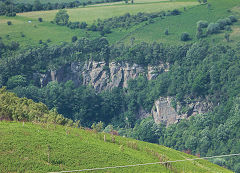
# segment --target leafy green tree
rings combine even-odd
[[[181,41],[186,41],[190,40],[190,35],[188,33],[184,32],[185,33],[182,33],[181,37]]]
[[[27,82],[26,77],[25,77],[21,75],[18,75],[14,76],[8,79],[7,83],[7,87],[8,89],[12,89],[18,86],[26,86],[27,84]]]
[[[58,11],[56,15],[54,21],[57,23],[55,24],[62,25],[67,25],[69,20],[69,15],[68,15],[66,10],[61,9],[61,10]]]

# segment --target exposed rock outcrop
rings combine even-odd
[[[179,122],[182,119],[184,119],[197,114],[202,114],[206,113],[210,110],[212,109],[212,103],[208,102],[209,101],[199,99],[198,101],[193,101],[189,104],[187,104],[184,106],[185,110],[185,112],[182,111],[183,107],[180,105],[178,103],[174,109],[171,103],[173,100],[173,98],[169,97],[161,97],[157,100],[156,100],[152,109],[151,113],[156,123],[162,123],[168,125]]]
[[[150,66],[146,69],[139,65],[135,64],[130,65],[130,64],[125,62],[121,63],[112,62],[107,65],[105,62],[87,61],[85,63],[75,62],[63,66],[57,70],[51,71],[45,74],[40,74],[40,80],[41,86],[44,86],[51,81],[65,82],[71,80],[78,86],[82,84],[85,85],[89,85],[93,86],[96,91],[99,92],[106,89],[111,89],[115,87],[127,87],[128,80],[137,78],[140,74],[146,74],[149,80],[156,78],[159,74],[165,71],[168,71],[169,65],[167,64],[161,64],[155,67]]]

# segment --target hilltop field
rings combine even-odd
[[[131,38],[135,37],[135,43],[144,41],[147,42],[153,42],[155,41],[170,44],[182,44],[180,37],[183,32],[187,32],[190,34],[191,40],[186,43],[190,43],[196,41],[196,23],[200,20],[205,20],[209,22],[216,22],[218,19],[234,15],[239,17],[239,5],[238,0],[217,0],[219,1],[209,0],[208,3],[212,5],[200,4],[195,0],[179,0],[175,1],[159,0],[153,0],[149,1],[143,0],[135,0],[134,4],[121,2],[91,5],[84,7],[69,9],[67,11],[70,17],[70,21],[75,22],[85,22],[89,25],[96,22],[99,19],[105,19],[118,16],[121,16],[127,13],[134,15],[140,12],[149,13],[178,9],[181,11],[181,15],[171,16],[166,16],[164,19],[160,18],[156,18],[149,23],[144,22],[127,28],[120,28],[112,29],[112,33],[104,35],[113,44],[118,42],[131,43]],[[44,43],[48,40],[53,44],[57,44],[61,42],[70,42],[73,36],[93,38],[100,37],[100,32],[94,32],[84,29],[71,29],[65,26],[60,26],[50,23],[54,18],[58,10],[52,10],[50,11],[41,11],[20,13],[15,17],[8,17],[0,16],[0,36],[2,40],[8,42],[15,41],[19,42],[21,46],[33,45],[37,45],[41,39]],[[240,21],[232,26],[232,31],[230,31],[231,44],[239,39]],[[218,42],[224,40],[224,32],[219,33],[221,34],[212,35],[204,39],[212,40]],[[37,19],[41,17],[44,21],[40,23]],[[167,28],[170,34],[166,35],[164,33]],[[12,25],[8,26],[6,21],[11,21]]]

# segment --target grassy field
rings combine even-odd
[[[105,5],[103,4],[99,6],[92,6],[82,7],[71,9],[67,9],[71,21],[85,21],[88,23],[92,23],[99,18],[100,19],[104,19],[109,18],[115,16],[119,16],[123,15],[127,13],[134,14],[136,14],[140,12],[145,12],[147,13],[156,12],[171,10],[178,8],[181,8],[189,6],[193,6],[197,4],[197,2],[172,2],[160,1],[156,3],[156,1],[151,3],[147,2],[143,3],[143,0],[140,0],[141,3],[137,3],[138,1],[136,0],[136,4],[121,4],[117,3],[117,4],[113,3],[112,5]],[[22,16],[31,19],[36,19],[40,17],[42,17],[45,21],[49,21],[53,20],[58,10],[53,10],[49,11],[41,11],[35,12],[19,13],[18,16]]]
[[[141,12],[152,12],[166,10],[164,11],[171,10],[176,8],[180,9],[183,13],[177,16],[168,16],[164,19],[156,18],[154,23],[146,25],[142,23],[127,29],[116,29],[110,34],[106,35],[109,41],[113,44],[119,41],[130,43],[131,38],[135,36],[135,44],[143,41],[148,42],[155,42],[153,41],[162,42],[168,44],[184,44],[180,41],[180,37],[183,32],[187,32],[191,35],[192,40],[185,43],[191,43],[196,41],[196,22],[200,20],[206,20],[209,22],[215,22],[219,19],[234,14],[240,19],[239,8],[239,0],[207,0],[211,5],[210,9],[205,5],[200,5],[194,0],[178,0],[174,1],[156,0],[135,0],[133,4],[123,4],[123,2],[119,2],[107,4],[99,4],[91,6],[83,7],[72,9],[68,9],[71,21],[85,21],[90,24],[100,18],[102,19],[125,14],[127,12],[134,14]],[[99,32],[92,32],[78,29],[74,30],[69,29],[69,28],[52,24],[49,21],[53,20],[57,10],[53,10],[51,11],[45,11],[31,12],[18,14],[18,17],[11,18],[0,16],[0,36],[4,42],[18,41],[22,46],[29,45],[37,45],[40,40],[44,41],[50,39],[52,44],[56,44],[65,41],[69,42],[74,34],[78,37],[89,37],[94,38],[100,36]],[[232,26],[233,31],[229,33],[231,41],[227,44],[235,44],[240,38],[239,34],[240,30],[240,21]],[[224,36],[224,32],[210,36],[204,39],[215,42],[221,42],[226,43]],[[44,21],[43,23],[38,22],[38,17],[42,17]],[[13,25],[9,26],[7,25],[6,21],[12,21]],[[167,37],[164,33],[167,28],[169,30],[169,34]],[[182,7],[187,7],[185,12]],[[30,19],[33,23],[27,23]],[[26,36],[21,38],[22,33]],[[230,12],[226,10],[232,10]]]
[[[16,16],[18,17],[11,18],[13,17],[6,17],[0,16],[0,36],[4,42],[8,42],[15,41],[19,42],[21,46],[36,45],[40,42],[38,41],[41,40],[45,43],[49,38],[53,44],[57,44],[61,42],[70,42],[72,37],[74,35],[80,38],[81,37],[98,37],[100,34],[97,32],[86,31],[78,29],[79,30],[72,30],[67,27],[63,26],[59,26],[54,24],[52,24],[49,22],[43,22],[41,23],[34,19],[25,19],[27,18]],[[13,25],[9,26],[7,25],[7,21],[11,21]],[[22,32],[25,36],[26,37],[22,37]],[[31,20],[31,24],[27,21]]]
[[[211,5],[211,9],[207,9],[207,5],[203,5],[192,7],[188,9],[182,14],[178,16],[170,16],[163,20],[156,20],[155,23],[148,25],[141,29],[133,33],[123,41],[130,42],[131,37],[135,37],[137,42],[145,41],[146,42],[151,42],[156,41],[165,43],[170,44],[182,43],[180,40],[181,33],[187,32],[192,36],[192,40],[187,43],[196,41],[196,23],[200,20],[206,20],[210,23],[212,22],[216,22],[218,19],[227,17],[233,14],[236,16],[240,17],[239,14],[240,10],[235,6],[239,5],[239,0],[217,0],[219,1],[211,0],[207,0]],[[232,27],[233,31],[230,36],[233,44],[233,42],[239,41],[239,35],[236,33],[239,33],[239,27],[240,21]],[[217,42],[223,41],[226,42],[224,38],[224,32],[210,36],[206,39]],[[169,31],[169,35],[165,35],[164,33],[167,28]],[[233,12],[227,12],[228,9]]]
[[[189,155],[158,145],[134,140],[117,136],[112,137],[108,134],[98,133],[74,128],[44,124],[21,123],[11,122],[0,122],[0,170],[3,172],[43,172],[69,170],[77,170],[81,169],[112,166],[154,162],[160,162],[159,158],[166,158],[163,160],[174,160],[190,158],[194,158],[194,156]],[[198,160],[196,161],[186,161],[171,164],[172,170],[179,172],[232,172],[213,164],[205,160]],[[170,169],[160,164],[155,165],[141,166],[136,167],[113,169],[109,169],[108,172],[172,172]],[[104,142],[104,135],[106,135],[106,142]]]

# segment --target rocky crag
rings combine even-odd
[[[115,87],[127,87],[128,80],[137,78],[140,75],[146,75],[149,80],[156,78],[159,74],[163,72],[168,71],[170,65],[161,63],[157,67],[149,66],[146,68],[144,68],[139,65],[135,64],[130,65],[130,64],[125,62],[119,63],[113,62],[106,64],[105,62],[87,61],[85,63],[79,62],[70,63],[63,66],[57,70],[51,70],[45,74],[40,74],[40,80],[41,86],[45,86],[52,81],[65,82],[71,79],[77,86],[82,85],[91,85],[97,92],[101,92],[102,90],[111,89]]]
[[[159,63],[159,66],[153,66],[143,67],[139,65],[135,64],[130,64],[126,62],[119,63],[113,62],[106,64],[105,62],[87,61],[83,63],[81,62],[74,62],[63,66],[57,70],[51,70],[45,74],[40,74],[40,82],[42,87],[46,85],[52,81],[65,82],[72,79],[76,86],[83,85],[90,85],[98,92],[105,90],[110,90],[115,87],[121,87],[125,88],[129,85],[127,83],[130,79],[134,79],[141,75],[145,75],[150,80],[154,79],[160,74],[169,70],[169,64]],[[174,98],[170,97],[160,97],[154,104],[151,113],[147,112],[141,108],[136,116],[139,118],[141,118],[149,116],[153,116],[156,123],[162,123],[167,125],[179,122],[181,120],[193,115],[205,113],[211,109],[212,105],[207,101],[198,99],[198,101],[194,101],[186,105],[185,104],[186,111],[182,112],[183,108],[181,105],[177,104],[174,109],[172,102]]]

